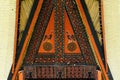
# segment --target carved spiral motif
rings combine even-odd
[[[67,49],[70,51],[75,51],[76,49],[76,44],[73,42],[72,42],[67,45]]]
[[[49,42],[45,42],[43,45],[43,49],[46,51],[48,51],[52,50],[52,44]]]

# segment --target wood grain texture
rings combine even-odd
[[[34,0],[23,0],[21,1],[20,12],[20,17],[19,30],[19,43],[22,37],[23,32],[26,26],[27,21],[32,7]]]
[[[99,5],[99,1],[97,0],[85,0],[88,10],[90,14],[91,18],[93,22],[94,27],[97,33],[97,35],[101,45],[102,45],[102,35],[100,34],[101,32],[100,24],[101,26],[100,20],[100,16],[99,11],[100,13],[99,8],[100,8]]]

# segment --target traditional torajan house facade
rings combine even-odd
[[[25,80],[38,79],[36,80],[45,79],[72,79],[72,80],[76,79],[101,80],[112,80],[112,77],[110,72],[109,69],[106,58],[106,52],[104,42],[104,28],[103,9],[102,0],[23,0],[17,1],[16,22],[16,31],[14,56],[14,60],[11,75],[12,73],[12,80]]]

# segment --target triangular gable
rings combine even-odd
[[[45,35],[49,34],[54,36],[56,36],[56,34],[53,29],[49,31],[50,28],[54,29],[54,27],[57,27],[52,23],[56,20],[52,19],[51,21],[51,16],[53,16],[55,7],[54,7],[55,5],[54,0],[50,0],[46,1],[43,1],[42,7],[40,12],[38,16],[37,22],[36,22],[34,30],[27,48],[25,57],[23,63],[24,65],[31,64],[36,64],[38,65],[42,63],[44,64],[48,61],[48,63],[50,62],[54,63],[55,62],[66,63],[67,59],[68,59],[74,62],[75,61],[79,64],[93,65],[97,65],[97,62],[95,58],[94,51],[92,47],[95,47],[90,45],[92,44],[89,40],[90,37],[89,32],[90,31],[86,30],[86,25],[83,25],[87,23],[85,22],[87,21],[83,22],[84,19],[81,19],[86,17],[81,16],[79,12],[77,11],[79,11],[77,6],[76,1],[66,1],[65,5],[63,7],[65,10],[64,14],[65,13],[63,18],[67,19],[64,24],[65,24],[64,27],[65,25],[63,32],[64,30],[64,35],[65,41],[63,41],[63,43],[65,42],[65,48],[62,49],[65,51],[62,51],[62,56],[57,54],[57,58],[55,57],[56,55],[56,51],[54,51],[56,47],[53,47],[53,50],[51,49],[47,51],[47,50],[44,49],[40,47],[44,45],[45,42],[44,41]],[[76,41],[73,41],[75,43],[76,47],[76,49],[71,50],[69,49],[68,51],[68,45],[71,40],[68,39],[67,35],[74,35],[73,38],[74,38],[74,36]],[[51,45],[55,46],[56,44],[56,42],[54,42],[54,38],[56,37],[52,37],[50,42],[48,41],[47,43],[51,43]],[[66,55],[68,54],[63,55],[65,53],[78,53],[80,54],[70,55]],[[54,55],[50,54],[51,55],[44,55],[40,53],[50,53],[54,53]],[[100,61],[100,68],[102,63],[101,61],[103,60],[100,58],[97,60]],[[105,73],[104,70],[104,69],[102,69],[104,74]],[[74,6],[71,6],[71,4],[74,4]],[[20,65],[16,65],[19,67],[20,67]],[[18,71],[18,67],[17,70],[15,71]],[[49,4],[49,5],[47,4],[48,2]],[[106,78],[106,74],[103,75],[105,75]],[[78,0],[77,1],[79,4]],[[80,6],[79,8],[81,9]],[[53,24],[48,24],[51,23]],[[52,27],[50,26],[53,25]],[[54,33],[55,33],[55,35],[53,34]],[[104,68],[103,66],[101,67]],[[95,45],[94,43],[93,45]],[[57,59],[58,57],[58,61]],[[48,60],[46,59],[50,59]],[[78,63],[77,61],[78,59]],[[45,7],[46,6],[48,7]],[[55,13],[56,15],[56,12]],[[69,22],[66,22],[67,21]],[[68,26],[70,27],[67,27]],[[26,45],[27,47],[27,44]],[[59,49],[59,46],[58,47]]]
[[[39,63],[43,64],[43,62],[45,62],[44,64],[48,63],[51,64],[55,64],[51,62],[54,60],[56,61],[54,62],[59,62],[67,63],[65,59],[66,56],[67,60],[68,58],[67,57],[71,55],[66,55],[65,53],[71,53],[73,54],[75,59],[77,60],[77,57],[79,60],[79,64],[96,64],[96,63],[95,59],[94,54],[90,45],[90,43],[88,39],[87,38],[87,34],[85,28],[85,27],[81,18],[78,11],[77,13],[72,7],[71,9],[70,3],[67,3],[66,1],[66,5],[61,5],[66,11],[61,12],[57,11],[56,7],[58,6],[59,9],[59,6],[57,5],[53,5],[54,2],[52,1],[48,1],[52,3],[48,6],[50,7],[44,7],[49,4],[43,3],[44,6],[42,8],[40,13],[36,24],[34,29],[32,37],[28,46],[27,53],[27,54],[24,61],[25,64],[41,64]],[[49,26],[49,22],[51,22],[50,17],[51,16],[53,16],[52,11],[55,10],[54,12],[55,16],[54,15],[55,20],[55,27],[53,31],[54,31],[55,42],[53,43],[47,42],[47,47],[51,46],[52,48],[52,44],[55,44],[55,52],[53,55],[49,53],[51,52],[49,51],[45,51],[45,49],[42,51],[47,53],[45,54],[38,54],[38,52],[42,52],[40,48],[39,50],[40,45],[43,45],[44,47],[44,44],[41,44],[42,40],[44,40],[45,34],[49,31],[52,31],[47,28],[52,29],[54,26],[54,24],[52,22],[53,26]],[[76,38],[76,41],[69,43],[71,42],[67,42],[70,37],[66,37],[71,35],[74,34],[74,36],[72,36]],[[71,62],[73,63],[74,62],[71,58]],[[65,19],[69,20],[68,21],[67,23]],[[45,59],[47,58],[50,58],[50,60]],[[64,49],[63,43],[65,46],[65,48]],[[53,52],[54,52],[54,50],[50,50]],[[77,9],[77,6],[74,7]],[[78,53],[78,55],[74,54],[77,53]],[[65,17],[61,16],[64,15]],[[67,24],[68,26],[68,27],[66,26]],[[76,48],[76,49],[73,48],[77,47]],[[79,55],[80,58],[78,58]],[[60,18],[63,17],[62,19]],[[52,34],[51,32],[49,33]],[[62,57],[63,56],[64,56],[64,58]],[[65,42],[63,41],[65,40]],[[63,14],[64,13],[66,14]],[[62,20],[64,21],[61,21]],[[65,29],[67,30],[64,30]],[[65,39],[64,38],[65,36]],[[65,49],[65,52],[64,51]]]

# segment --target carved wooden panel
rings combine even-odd
[[[79,78],[84,78],[88,79],[91,78],[95,79],[97,75],[96,72],[96,66],[88,66],[84,65],[78,66],[79,65],[75,65],[71,66],[25,66],[24,69],[25,74],[25,78],[29,78],[40,79],[47,79],[45,78],[49,79],[51,78],[56,79],[54,78],[58,79],[62,78],[60,79],[64,78],[62,79],[72,78],[76,78],[81,79]]]
[[[25,73],[24,74],[26,79],[47,79],[66,78],[69,80],[70,78],[74,79],[79,78],[79,79],[86,78],[95,79],[96,77],[96,67],[98,64],[100,68],[105,77],[106,77],[107,65],[103,48],[103,35],[102,28],[103,24],[102,19],[101,4],[101,0],[91,0],[93,1],[85,0],[20,0],[20,4],[19,2],[20,8],[20,14],[18,14],[19,18],[18,23],[21,22],[18,26],[18,33],[16,37],[17,40],[18,38],[17,44],[17,48],[15,56],[15,65],[13,62],[13,69],[15,66],[15,75],[21,66],[25,68],[24,69]]]
[[[24,69],[25,73],[24,71],[25,77],[26,78],[37,78],[36,66],[25,66]]]
[[[57,64],[55,63],[64,64],[86,64],[95,65],[96,63],[94,56],[94,53],[91,47],[86,29],[82,19],[75,0],[46,0],[48,1],[43,1],[42,7],[40,12],[31,38],[26,54],[27,54],[24,60],[24,64],[42,64],[46,65],[51,64]]]

